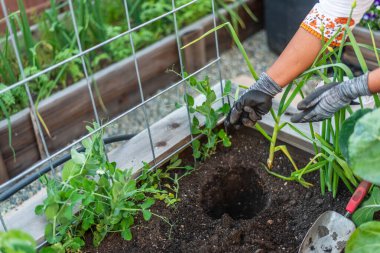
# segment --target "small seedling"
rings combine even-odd
[[[226,147],[231,147],[231,141],[227,134],[223,129],[218,130],[216,128],[218,124],[218,120],[227,115],[230,109],[229,103],[223,103],[226,97],[228,97],[231,91],[231,82],[227,81],[224,87],[223,93],[221,97],[217,98],[215,91],[211,87],[208,77],[202,80],[198,80],[191,76],[188,80],[189,87],[198,93],[202,95],[203,102],[197,105],[194,97],[189,94],[185,94],[184,100],[186,101],[191,115],[191,131],[193,135],[203,135],[208,139],[204,144],[198,139],[194,140],[192,144],[193,148],[193,156],[197,159],[205,160],[215,153],[216,148],[219,143],[221,143]],[[186,73],[185,77],[187,77]]]

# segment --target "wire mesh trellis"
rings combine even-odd
[[[13,31],[12,27],[10,23],[5,0],[0,0],[7,27],[10,33],[10,39],[21,75],[21,79],[5,88],[0,90],[0,95],[17,88],[21,86],[25,87],[28,97],[30,110],[36,122],[37,129],[46,157],[6,182],[0,185],[0,193],[27,176],[36,171],[44,164],[49,164],[50,168],[54,171],[53,160],[79,144],[85,139],[106,128],[130,113],[139,109],[143,110],[145,126],[149,137],[149,142],[154,164],[151,169],[155,169],[163,163],[156,161],[155,148],[154,150],[151,128],[146,110],[146,104],[153,100],[186,82],[186,81],[212,66],[217,65],[221,91],[223,91],[222,75],[220,63],[220,56],[218,36],[216,31],[214,36],[215,40],[216,58],[192,73],[186,76],[182,50],[181,49],[181,35],[178,27],[177,18],[177,13],[187,7],[199,1],[200,0],[192,0],[187,3],[177,7],[175,0],[171,1],[172,5],[172,9],[165,13],[148,21],[131,28],[128,5],[127,1],[123,0],[128,30],[88,48],[83,50],[79,34],[80,30],[77,24],[72,0],[68,0],[68,10],[70,14],[74,29],[75,37],[78,49],[78,53],[29,76],[25,75],[21,57],[18,52],[13,36],[18,31]],[[35,102],[29,90],[28,83],[73,61],[80,59],[90,98],[94,117],[99,126],[97,129],[75,140],[52,154],[49,152],[41,124],[36,114]],[[136,72],[138,84],[138,91],[140,96],[141,102],[129,109],[112,118],[106,123],[102,124],[97,108],[92,88],[93,84],[92,79],[92,72],[88,70],[88,66],[85,59],[86,55],[124,36],[129,36],[129,41],[132,51],[132,55]],[[140,29],[171,15],[173,19],[174,30],[178,53],[181,77],[181,79],[148,99],[144,95],[140,74],[141,67],[138,62],[133,38],[132,34]],[[186,111],[189,128],[190,141],[186,143],[169,154],[165,157],[170,157],[189,145],[198,137],[194,137],[191,132],[191,116],[188,107]],[[216,27],[217,23],[215,4],[214,0],[210,0],[212,8],[213,22],[213,26]],[[0,205],[0,221],[4,229],[7,230],[6,220],[3,219]],[[188,93],[185,85],[185,93]]]

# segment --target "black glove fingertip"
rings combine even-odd
[[[243,119],[242,120],[243,125],[247,127],[252,127],[250,128],[254,127],[254,126],[256,122],[249,120],[251,119],[245,118]]]
[[[307,109],[307,104],[304,99],[303,101],[302,99],[302,101],[298,103],[297,108],[297,109],[301,111]]]
[[[290,119],[292,123],[301,123],[301,121],[305,115],[304,114],[303,112],[295,114],[290,118],[292,119]]]

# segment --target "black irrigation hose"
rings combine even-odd
[[[40,177],[50,171],[52,167],[55,168],[61,165],[71,159],[71,154],[67,154],[55,161],[50,165],[45,167],[29,176],[22,179],[13,185],[8,188],[0,194],[0,202],[4,201],[6,200],[19,191],[23,188],[39,178]],[[135,134],[131,134],[127,135],[121,135],[104,138],[104,144],[109,144],[122,141],[126,141],[129,140],[135,136]],[[76,150],[79,152],[83,152],[85,149],[81,147]]]

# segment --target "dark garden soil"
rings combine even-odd
[[[255,131],[249,129],[245,129],[233,134],[233,144],[230,149],[220,148],[214,156],[198,166],[196,171],[181,180],[180,201],[175,208],[168,208],[161,204],[155,206],[152,211],[168,218],[175,225],[171,227],[157,217],[148,222],[142,222],[133,229],[133,238],[130,242],[122,240],[119,235],[114,234],[107,237],[97,250],[91,246],[86,247],[85,252],[240,252],[264,253],[269,252],[297,252],[300,244],[308,229],[318,216],[327,210],[335,210],[343,214],[345,205],[351,195],[342,186],[337,198],[333,199],[330,193],[323,197],[320,192],[318,172],[305,178],[314,183],[314,187],[308,189],[295,182],[287,182],[270,175],[259,165],[267,160],[269,143]],[[284,156],[277,154],[274,170],[279,173],[287,175],[292,171],[292,166]],[[289,147],[291,153],[299,166],[306,164],[310,156],[302,151]],[[87,238],[87,245],[91,245],[91,238]]]

